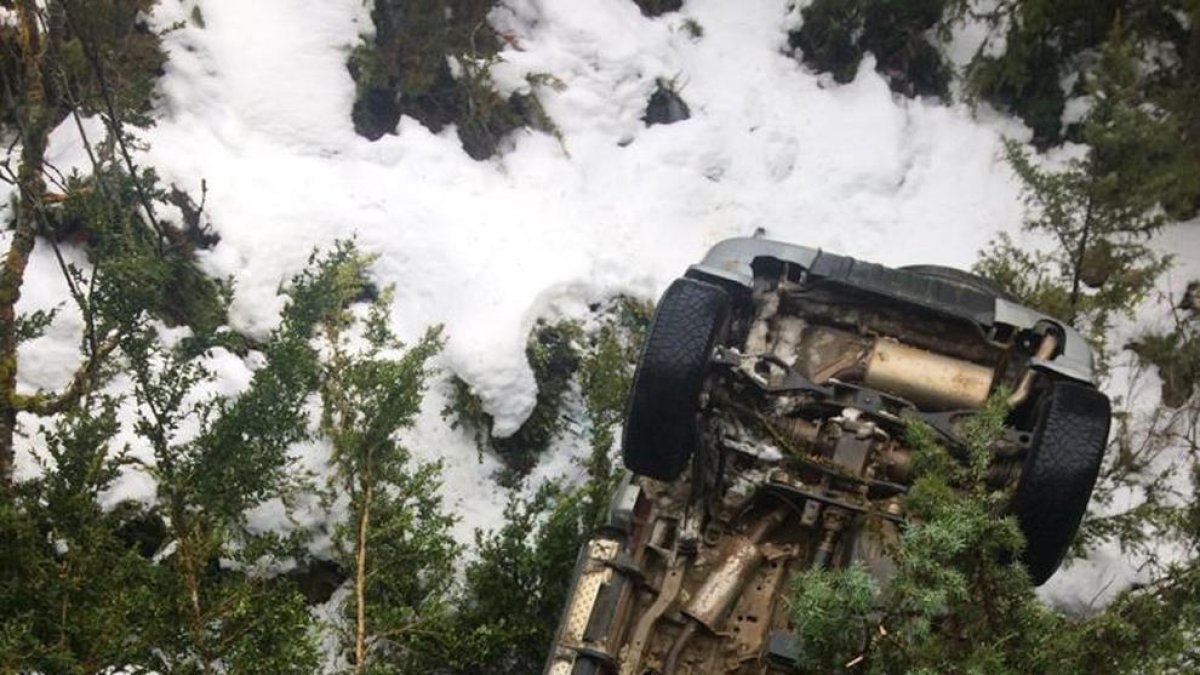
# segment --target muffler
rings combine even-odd
[[[994,373],[991,368],[909,346],[890,339],[876,339],[867,357],[863,381],[867,386],[905,398],[923,409],[938,410],[949,410],[981,407],[985,403],[992,388]]]

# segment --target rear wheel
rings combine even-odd
[[[1011,510],[1017,518],[1028,544],[1021,557],[1035,585],[1043,584],[1056,571],[1070,546],[1084,514],[1100,469],[1109,431],[1111,410],[1108,398],[1094,387],[1074,382],[1056,381],[1042,397],[1032,444],[1011,503]]]
[[[714,346],[723,338],[728,326],[730,303],[729,295],[720,287],[694,279],[682,278],[672,283],[660,300],[655,312],[634,377],[623,441],[623,454],[626,467],[636,473],[665,481],[676,479],[687,465],[696,442],[700,396]]]

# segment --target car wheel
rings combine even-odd
[[[899,268],[928,278],[932,278],[951,283],[958,286],[1011,301],[1016,301],[1014,297],[994,281],[972,273],[950,267],[937,265],[910,265]]]
[[[1011,503],[1012,510],[1028,543],[1021,557],[1035,585],[1041,585],[1057,570],[1075,535],[1084,514],[1099,472],[1107,442],[1111,411],[1108,397],[1093,387],[1075,382],[1055,381],[1042,398],[1032,443]]]
[[[720,287],[694,279],[682,278],[673,282],[661,298],[654,314],[634,377],[623,439],[624,466],[636,473],[665,481],[676,479],[687,465],[695,446],[700,396],[714,346],[727,330],[730,305],[729,295]]]

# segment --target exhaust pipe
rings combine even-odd
[[[717,631],[721,623],[738,598],[742,588],[764,558],[764,553],[758,545],[766,535],[783,522],[789,512],[786,507],[781,506],[768,514],[747,533],[731,539],[725,554],[716,570],[711,574],[683,610],[689,621],[672,646],[664,662],[662,675],[674,675],[680,657],[684,649],[701,625],[713,632]]]

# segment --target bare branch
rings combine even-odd
[[[119,335],[113,333],[101,344],[99,349],[90,355],[74,374],[70,383],[61,393],[49,396],[40,393],[29,396],[15,395],[15,405],[20,411],[42,416],[54,415],[64,412],[72,407],[83,397],[93,390],[101,364],[116,350],[120,342]]]

